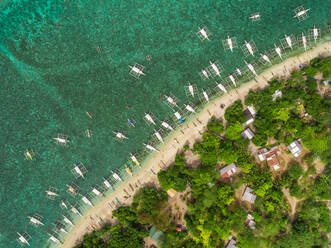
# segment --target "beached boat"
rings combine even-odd
[[[183,123],[184,121],[182,117],[179,112],[175,112],[174,114],[177,119],[178,119],[180,123]]]
[[[220,83],[216,83],[218,88],[224,92],[225,93],[227,93],[227,91],[225,87]]]
[[[61,244],[61,241],[52,235],[50,235],[49,241],[51,241],[56,244]]]
[[[158,131],[155,131],[154,134],[158,140],[162,143],[164,143],[163,139],[161,135]]]
[[[167,129],[172,130],[174,129],[166,122],[164,121],[160,124]]]
[[[129,174],[131,176],[133,176],[133,174],[130,168],[128,167],[125,168],[125,169],[128,175]]]
[[[108,180],[104,178],[103,181],[103,182],[106,187],[107,188],[113,191],[114,191],[114,189]]]
[[[80,216],[82,216],[81,212],[76,208],[73,206],[72,205],[71,210],[72,212]]]
[[[257,74],[252,64],[248,63],[245,61],[246,64],[251,72],[256,76],[257,76]]]
[[[137,165],[140,166],[140,164],[136,157],[132,154],[130,154],[130,157],[133,162]]]
[[[209,97],[205,90],[202,91],[203,96],[208,103],[209,101]]]
[[[242,74],[240,69],[238,68],[236,68],[236,72],[239,73],[237,74],[241,76]]]
[[[104,197],[104,193],[103,195],[99,190],[94,187],[91,187],[92,191],[95,195]]]
[[[63,221],[68,224],[72,226],[74,226],[74,225],[67,217],[63,215]]]
[[[305,35],[304,34],[303,32],[302,35],[302,41],[305,52],[307,49],[307,40]]]
[[[90,206],[93,206],[92,202],[85,196],[82,196],[82,201],[86,204]]]
[[[282,48],[278,47],[274,44],[275,48],[275,50],[277,54],[281,59],[282,61],[282,56],[281,49]]]
[[[271,64],[272,64],[269,58],[266,54],[260,54],[263,60]]]
[[[149,150],[157,152],[159,152],[157,149],[152,146],[148,144],[145,144],[144,142],[145,147]]]
[[[189,105],[184,105],[186,109],[187,110],[193,113],[195,113],[195,110],[193,109],[194,108]]]
[[[288,45],[291,49],[293,49],[292,46],[292,41],[290,36],[285,35],[285,39]]]
[[[313,38],[316,44],[316,41],[318,37],[319,34],[317,33],[319,33],[317,28],[314,26],[313,31]]]
[[[112,175],[115,180],[122,181],[121,177],[116,173],[114,172],[112,172]]]
[[[235,79],[233,75],[229,75],[229,78],[235,87],[237,87]]]

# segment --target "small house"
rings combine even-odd
[[[246,110],[242,113],[248,118],[246,119],[248,120],[241,125],[246,126],[252,123],[253,121],[254,123],[254,117],[255,119],[256,112],[253,106],[248,106]]]
[[[226,178],[231,177],[235,172],[236,174],[237,168],[237,167],[233,162],[232,164],[228,165],[220,170],[220,174],[222,178]]]
[[[251,140],[254,136],[254,135],[253,131],[249,128],[247,128],[240,134],[244,137],[243,138]]]
[[[249,214],[248,213],[247,218],[245,222],[245,224],[249,226],[253,231],[255,228],[256,223],[253,216]]]
[[[287,147],[293,155],[294,157],[298,157],[301,154],[302,150],[302,145],[296,140],[294,141]]]
[[[253,190],[251,188],[247,186],[244,191],[243,196],[242,194],[242,199],[251,203],[254,204],[255,201],[257,196],[253,194],[252,195]]]
[[[229,238],[228,244],[227,242],[226,248],[237,248],[236,244],[236,240],[231,236]]]
[[[280,150],[278,146],[275,146],[269,150],[265,148],[259,150],[258,153],[258,157],[260,161],[264,161],[266,160],[269,166],[272,170],[278,170],[280,167],[279,161],[277,156],[280,154]]]
[[[282,98],[282,91],[278,90],[276,90],[272,96],[274,102],[275,101],[276,101],[277,98]]]

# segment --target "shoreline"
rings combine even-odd
[[[253,79],[245,83],[238,88],[231,90],[226,94],[218,97],[203,107],[199,113],[198,113],[186,123],[173,133],[169,137],[161,147],[159,152],[153,154],[147,158],[143,167],[138,170],[137,174],[128,179],[117,189],[98,203],[85,214],[69,232],[61,247],[66,248],[72,247],[80,242],[85,234],[91,232],[94,228],[99,229],[102,224],[98,219],[102,219],[105,222],[115,223],[115,221],[112,217],[112,212],[115,208],[110,208],[108,204],[117,198],[124,205],[129,205],[132,201],[132,197],[125,199],[126,191],[132,196],[145,184],[157,183],[157,172],[173,163],[175,157],[178,151],[187,143],[191,148],[196,140],[200,139],[203,132],[211,116],[218,118],[223,118],[225,109],[238,99],[242,99],[247,95],[250,90],[255,90],[259,88],[264,88],[269,80],[275,77],[287,77],[293,69],[299,69],[299,65],[309,62],[313,58],[325,55],[326,56],[331,56],[331,40],[298,55],[290,57],[278,64],[273,65],[271,68],[267,69]],[[139,187],[131,189],[129,185],[134,185],[138,183]],[[221,103],[225,105],[225,108],[220,108]]]

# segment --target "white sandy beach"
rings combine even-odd
[[[186,123],[169,138],[167,142],[161,147],[160,152],[154,154],[143,168],[114,192],[93,208],[80,220],[70,232],[64,241],[62,247],[67,248],[73,247],[81,241],[84,234],[90,232],[95,228],[101,227],[101,223],[98,222],[100,217],[104,222],[115,222],[112,218],[112,210],[108,203],[112,202],[117,197],[121,203],[127,205],[131,203],[134,193],[131,188],[130,183],[133,187],[135,192],[139,189],[133,185],[139,185],[139,187],[145,184],[157,181],[156,173],[163,168],[173,163],[176,154],[185,144],[189,144],[191,148],[196,140],[200,138],[209,120],[213,115],[218,118],[222,118],[225,109],[238,99],[244,99],[250,90],[261,88],[267,85],[267,81],[276,76],[281,77],[288,76],[290,71],[298,68],[300,64],[307,63],[313,58],[320,56],[331,56],[331,42],[327,42],[298,56],[292,57],[273,67],[265,71],[253,80],[234,90],[229,93],[218,98],[206,106],[197,116],[187,123]],[[124,190],[132,197],[125,199],[126,194]],[[226,105],[223,109],[219,106],[222,104]]]

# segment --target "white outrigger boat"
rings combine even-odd
[[[228,43],[229,48],[231,51],[232,53],[233,51],[233,44],[232,40],[228,35],[227,41],[227,45]]]
[[[262,16],[258,13],[256,13],[252,15],[249,17],[249,19],[254,20],[259,20],[261,17]]]
[[[252,64],[248,63],[245,61],[246,64],[251,72],[256,76],[257,76],[257,74]]]
[[[292,41],[290,36],[285,35],[285,39],[288,45],[291,49],[293,49],[292,46]]]
[[[304,34],[303,32],[302,35],[302,41],[305,52],[307,49],[307,40],[305,35]]]
[[[176,101],[171,97],[169,96],[164,95],[166,96],[164,96],[168,103],[174,106],[178,106],[177,105]]]
[[[68,233],[64,228],[62,223],[60,222],[56,222],[58,223],[51,223],[55,226],[55,230],[60,231],[62,233],[68,234],[66,233]]]
[[[63,221],[68,224],[72,226],[73,226],[75,225],[71,222],[73,221],[69,221],[71,220],[69,219],[65,216],[63,214]]]
[[[209,78],[209,74],[208,74],[207,70],[203,69],[201,72],[201,73],[207,80]]]
[[[63,221],[68,224],[72,226],[74,226],[74,225],[67,217],[63,215]]]
[[[214,63],[210,61],[211,68],[212,68],[216,76],[220,76],[220,71],[215,63]]]
[[[272,64],[269,58],[266,54],[260,54],[263,60],[271,64]]]
[[[106,187],[107,188],[113,191],[114,191],[114,188],[113,187],[107,179],[103,178],[103,182]]]
[[[27,217],[30,221],[30,223],[36,226],[43,225],[44,227],[44,223],[41,222],[42,218],[42,217],[38,215],[33,215],[35,216],[27,216]]]
[[[145,113],[145,118],[146,120],[154,125],[156,125],[152,117],[149,113]]]
[[[68,137],[64,135],[60,135],[59,133],[58,137],[53,138],[58,144],[65,145],[69,142]]]
[[[137,165],[140,166],[140,164],[136,157],[132,154],[130,154],[130,157],[133,162]]]
[[[237,74],[241,76],[242,74],[240,69],[238,68],[236,68],[236,72],[239,73]]]
[[[60,244],[61,244],[61,241],[52,235],[51,234],[49,240],[53,242],[53,243]]]
[[[281,48],[276,46],[274,43],[275,49],[275,50],[277,54],[281,59],[282,60]]]
[[[83,177],[81,178],[85,179],[84,174],[81,169],[78,165],[75,165],[73,169],[73,173],[74,171],[77,175],[77,177]]]
[[[92,191],[95,195],[105,197],[104,194],[102,194],[99,190],[94,187],[91,187]]]
[[[186,109],[187,110],[193,113],[195,113],[195,110],[193,109],[194,108],[189,105],[184,105]]]
[[[82,215],[78,209],[73,206],[72,205],[71,210],[72,212],[82,217]]]
[[[254,51],[250,43],[245,40],[245,46],[247,49],[250,55],[251,54],[253,57],[254,55]]]
[[[164,141],[161,135],[158,131],[155,131],[154,134],[158,140],[162,143],[164,143]]]
[[[53,199],[58,196],[60,195],[57,194],[57,190],[55,188],[51,187],[49,189],[45,191],[47,197],[51,199]]]
[[[204,27],[205,28],[199,28],[199,31],[196,33],[200,39],[201,41],[202,39],[202,41],[207,39],[208,41],[209,39],[210,34],[208,30]]]
[[[237,87],[236,82],[234,76],[230,74],[229,77],[229,78],[234,85],[236,87]]]
[[[178,111],[174,113],[175,117],[179,120],[180,123],[184,123],[184,120]]]
[[[114,132],[113,130],[113,134],[114,133],[116,138],[120,140],[127,139],[128,139],[123,133],[119,132]]]
[[[159,150],[158,150],[152,146],[148,144],[145,144],[144,142],[144,144],[147,149],[152,151],[159,152]]]
[[[205,90],[203,90],[202,93],[206,101],[209,102],[209,97]]]
[[[316,44],[316,41],[318,37],[319,33],[318,35],[318,30],[314,25],[313,32],[313,38]]]
[[[129,66],[131,70],[130,70],[129,74],[138,79],[140,79],[138,78],[142,75],[145,75],[144,71],[143,73],[144,66],[140,65],[136,63],[135,62],[134,66],[130,66],[129,64]]]
[[[92,202],[85,196],[82,196],[82,201],[86,204],[90,206],[93,206]]]
[[[194,96],[194,90],[193,86],[189,83],[188,87],[189,93],[190,93],[193,98]]]
[[[300,8],[303,10],[298,11],[295,15],[295,16],[292,17],[294,18],[299,18],[305,14],[310,10],[310,8],[306,9],[304,9]]]
[[[19,242],[22,244],[26,244],[26,245],[30,246],[30,243],[28,242],[29,238],[29,235],[26,233],[23,234],[23,235],[17,232],[18,237],[17,240]]]
[[[216,83],[218,88],[225,93],[227,93],[227,91],[225,87],[220,83]]]
[[[173,130],[173,128],[166,122],[164,121],[160,124],[167,129],[171,130],[172,132]]]
[[[68,208],[66,203],[62,200],[60,204],[61,208],[63,208],[67,209]]]
[[[122,181],[121,177],[116,173],[114,172],[112,172],[112,175],[115,180]]]
[[[27,159],[32,160],[34,155],[35,154],[31,151],[33,150],[26,150],[24,154]]]

